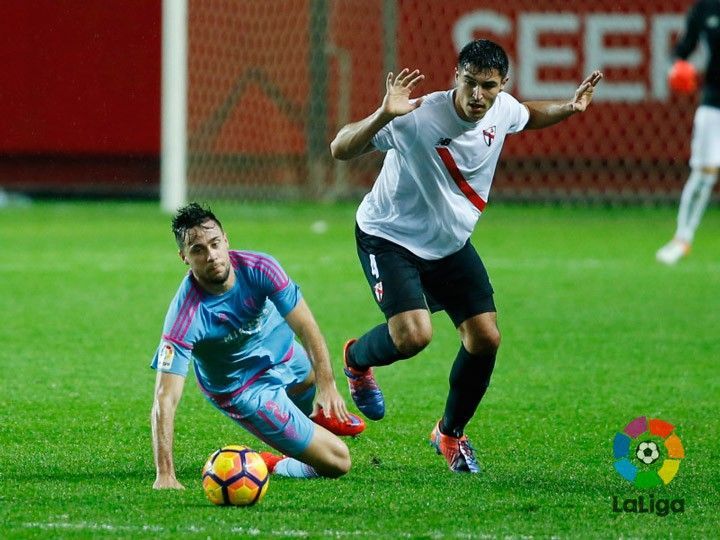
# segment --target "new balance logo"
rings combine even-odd
[[[452,141],[452,139],[450,138],[441,138],[437,141],[436,146],[448,146]]]

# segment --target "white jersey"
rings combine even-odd
[[[495,170],[506,135],[522,131],[529,118],[528,110],[509,94],[500,91],[493,105],[479,122],[463,121],[454,109],[453,90],[430,93],[425,97],[421,106],[410,113],[396,118],[381,129],[371,140],[374,147],[387,153],[380,173],[371,192],[365,196],[356,214],[358,226],[366,233],[384,238],[404,247],[423,259],[432,260],[442,258],[459,250],[468,240],[487,201]]]

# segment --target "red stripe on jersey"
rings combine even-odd
[[[474,206],[481,212],[483,211],[486,205],[486,201],[481,198],[473,189],[464,177],[458,168],[454,159],[448,148],[444,147],[436,147],[436,150],[452,178],[461,191]]]

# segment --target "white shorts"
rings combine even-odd
[[[712,167],[720,167],[720,108],[705,105],[701,105],[696,111],[694,118],[690,164],[691,168]]]

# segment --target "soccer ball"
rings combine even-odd
[[[652,441],[646,441],[639,444],[636,450],[636,457],[642,462],[649,465],[655,462],[660,456],[658,448],[656,443]]]
[[[208,499],[214,504],[221,505],[247,506],[260,502],[268,489],[269,481],[269,475],[267,467],[260,454],[245,446],[237,445],[228,445],[217,450],[210,455],[202,470],[202,480],[203,488]]]

